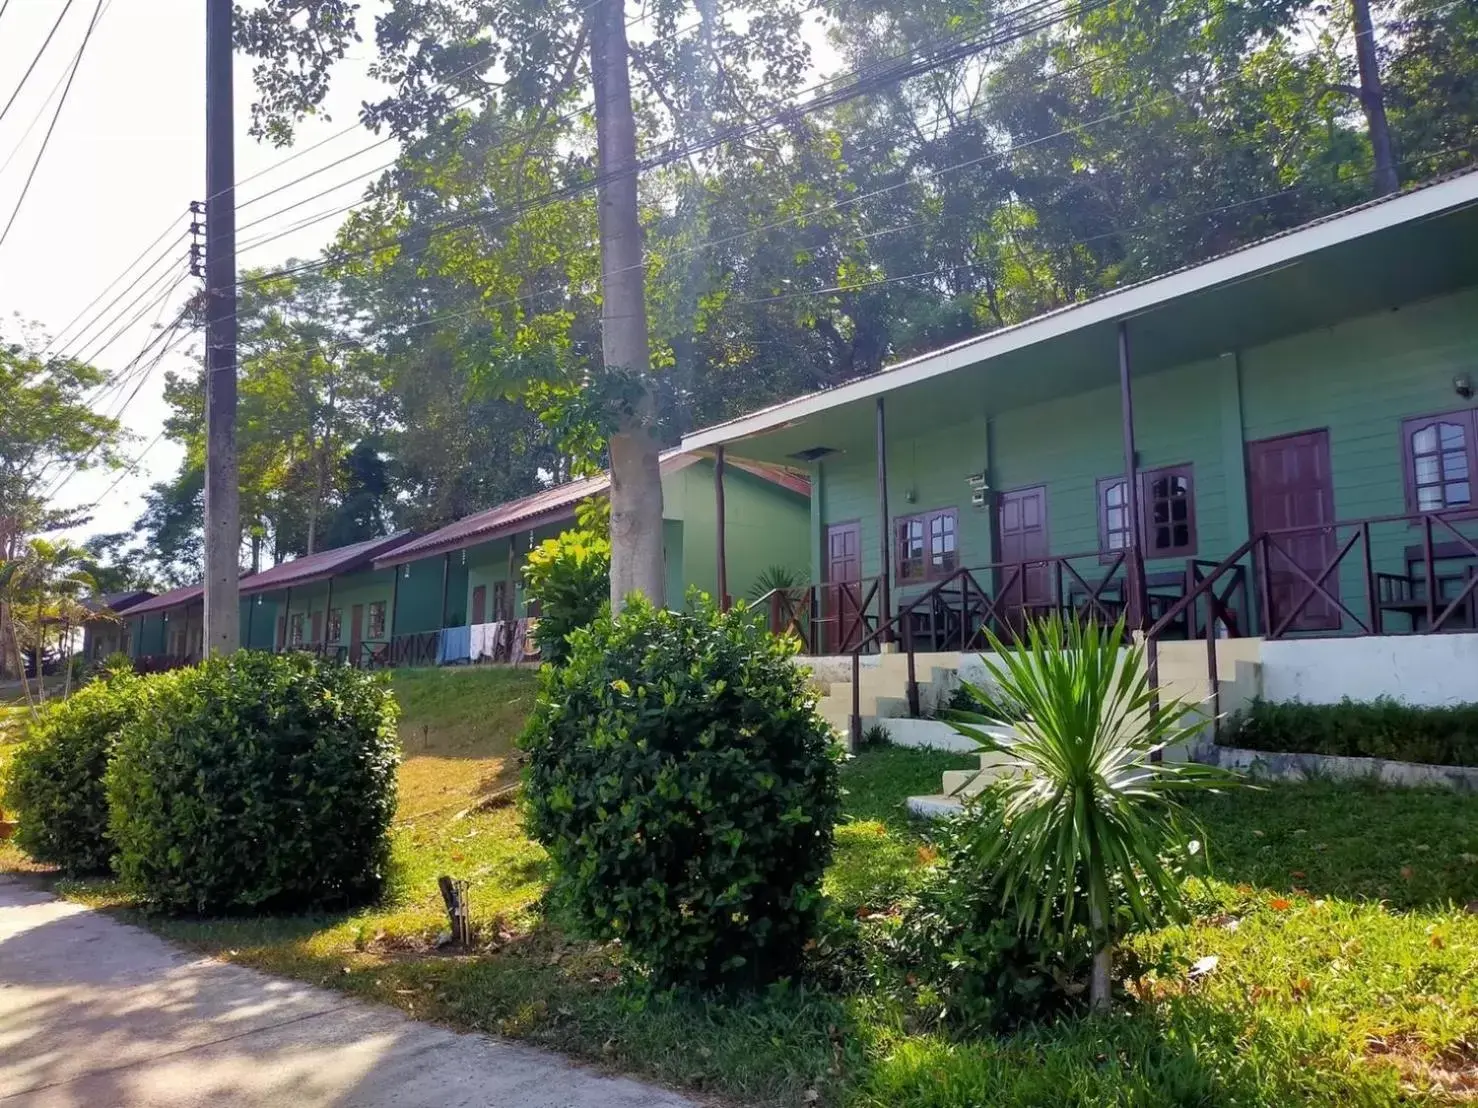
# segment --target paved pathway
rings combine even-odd
[[[479,1035],[460,1034],[408,1019],[392,1009],[186,953],[149,933],[44,894],[12,878],[0,876],[0,1105],[4,1108],[159,1108],[260,1106],[386,1108],[695,1108],[694,1103],[667,1091],[578,1068],[557,1056]]]

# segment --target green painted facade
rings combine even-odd
[[[123,617],[121,637],[124,649],[134,658],[173,654],[198,657],[203,635],[203,604],[198,600],[189,604]],[[271,650],[274,645],[273,632],[277,610],[273,599],[243,597],[240,609],[240,631],[242,644],[249,649]]]
[[[728,589],[733,598],[748,596],[763,570],[778,563],[803,574],[810,560],[811,531],[808,499],[732,465],[725,474],[725,503]],[[668,604],[678,604],[691,586],[712,595],[717,589],[717,531],[713,463],[700,460],[664,476],[664,550]],[[446,626],[461,626],[472,618],[475,590],[484,587],[486,619],[493,619],[497,586],[512,579],[514,611],[523,613],[528,597],[521,580],[524,557],[532,547],[575,525],[568,518],[452,553]],[[444,555],[437,554],[403,565],[397,609],[396,634],[433,630],[440,626],[441,578]]]
[[[1198,558],[1219,561],[1250,536],[1245,443],[1302,431],[1328,429],[1337,520],[1406,513],[1402,419],[1478,406],[1454,394],[1454,375],[1468,372],[1478,382],[1478,289],[1469,289],[1134,378],[1134,422],[1140,469],[1189,464],[1193,466]],[[981,414],[917,434],[890,435],[886,452],[890,519],[952,506],[958,510],[960,564],[971,568],[997,561],[991,542],[995,496],[973,507],[967,477],[983,471],[994,494],[1039,485],[1046,489],[1050,554],[1091,555],[1099,550],[1097,480],[1124,473],[1120,396],[1117,383],[1036,403],[1000,409],[983,383],[975,410]],[[877,575],[881,561],[875,451],[852,448],[813,464],[812,543],[809,559],[813,580],[821,579],[825,527],[854,520],[860,524],[864,578]],[[1404,571],[1405,548],[1420,541],[1420,529],[1403,522],[1374,525],[1371,538],[1376,571]],[[1363,560],[1353,555],[1343,563],[1342,593],[1352,598],[1364,597]],[[823,442],[828,413],[820,413],[814,434]],[[1147,569],[1184,568],[1183,557]],[[1363,614],[1363,599],[1351,606]]]

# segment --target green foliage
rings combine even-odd
[[[80,689],[68,699],[50,704],[29,728],[26,739],[7,768],[3,805],[19,814],[16,843],[35,860],[53,864],[72,874],[107,872],[113,848],[108,829],[108,807],[103,778],[118,734],[139,710],[143,683],[129,673],[114,672]]]
[[[568,653],[568,637],[573,630],[590,625],[609,601],[611,548],[609,539],[591,531],[565,531],[558,536],[546,540],[528,554],[523,571],[530,596],[541,607],[536,637],[543,659],[558,665]]]
[[[1174,794],[1235,780],[1223,771],[1191,763],[1152,763],[1151,752],[1187,740],[1201,726],[1190,703],[1163,700],[1155,713],[1142,646],[1123,649],[1124,627],[1052,620],[1032,623],[1014,647],[990,640],[995,656],[984,657],[996,694],[972,689],[982,711],[949,713],[958,732],[1011,759],[1012,769],[993,785],[998,803],[979,804],[972,810],[985,845],[978,860],[983,872],[994,874],[1003,902],[1009,904],[1025,934],[1044,936],[1060,928],[1088,930],[1099,948],[1106,948],[1126,934],[1185,917],[1179,864],[1200,850]],[[996,738],[982,724],[1010,725],[1014,737]]]
[[[750,590],[751,599],[758,600],[773,591],[782,591],[803,588],[805,584],[805,575],[784,565],[776,564],[767,567],[760,572]]]
[[[1259,699],[1243,711],[1233,714],[1224,724],[1219,741],[1225,745],[1265,751],[1378,758],[1441,765],[1478,766],[1478,702],[1440,707],[1413,706],[1387,696],[1366,703],[1345,699],[1337,705],[1316,705],[1295,701],[1275,703]]]
[[[793,641],[764,633],[741,607],[727,614],[692,597],[687,611],[669,613],[638,598],[616,618],[605,615],[573,636],[566,665],[542,669],[539,699],[524,736],[528,826],[554,859],[556,891],[586,933],[601,939],[620,939],[624,951],[659,982],[705,986],[758,983],[794,972],[821,905],[819,882],[833,851],[833,827],[841,807],[836,754],[830,731],[816,713],[805,675],[791,660]]]
[[[942,857],[905,915],[892,950],[908,983],[908,1000],[924,1018],[966,1033],[996,1032],[1082,1009],[1093,950],[1086,927],[1065,927],[1062,918],[1054,915],[1043,928],[1024,933],[1011,906],[1003,901],[996,871],[992,867],[992,829],[979,821],[955,820],[943,828],[934,845]]]
[[[118,847],[118,874],[149,903],[173,911],[291,910],[362,903],[378,895],[386,876],[390,824],[395,810],[398,751],[395,703],[383,679],[299,654],[241,653],[150,679],[140,709],[123,730],[107,775],[111,835]]]

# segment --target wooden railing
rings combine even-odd
[[[860,738],[860,657],[897,641],[908,658],[907,695],[911,714],[920,709],[915,656],[918,651],[972,651],[987,647],[991,635],[1009,643],[1027,620],[1057,612],[1068,618],[1113,622],[1136,609],[1140,620],[1128,633],[1144,632],[1152,683],[1158,684],[1159,643],[1170,638],[1205,641],[1208,679],[1213,698],[1218,689],[1216,640],[1254,632],[1252,582],[1256,580],[1257,632],[1270,639],[1319,633],[1389,634],[1393,620],[1406,620],[1412,634],[1478,628],[1478,512],[1465,511],[1393,515],[1258,532],[1220,561],[1191,557],[1181,569],[1149,569],[1140,588],[1140,603],[1131,607],[1127,556],[1092,553],[957,569],[873,624],[846,651],[852,662],[852,731]]]
[[[398,635],[391,640],[389,665],[393,667],[412,666],[436,666],[440,636],[440,631],[430,631],[421,633]]]

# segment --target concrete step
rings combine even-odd
[[[956,797],[935,794],[937,795],[916,796],[907,798],[906,805],[910,813],[919,817],[932,819],[945,818],[960,814],[964,809],[963,803]]]

